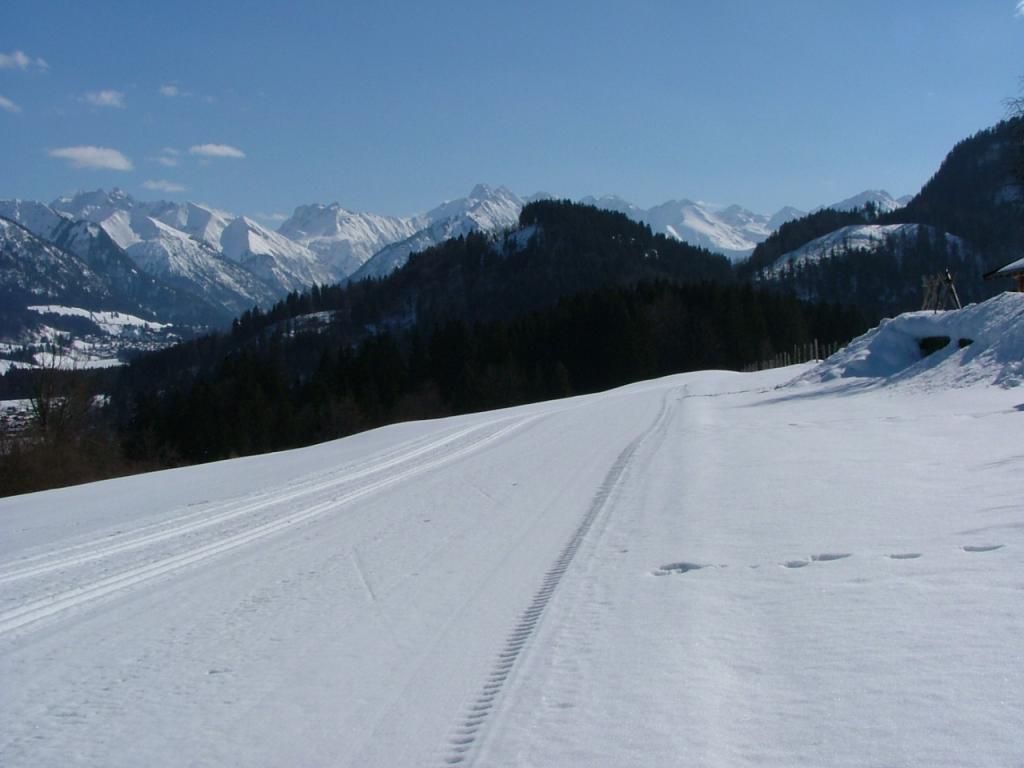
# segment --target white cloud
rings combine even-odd
[[[189,148],[189,154],[196,155],[207,157],[246,158],[245,152],[229,145],[211,144],[196,145]]]
[[[143,187],[149,190],[159,191],[169,193],[183,192],[186,188],[182,185],[172,182],[164,180],[148,180],[143,183]]]
[[[1024,0],[1018,0],[1016,8],[1016,16],[1020,17],[1024,17]]]
[[[0,108],[11,113],[19,113],[22,111],[20,107],[12,101],[4,96],[0,95]]]
[[[95,92],[89,92],[83,95],[83,99],[94,106],[105,107],[124,108],[124,93],[116,90],[102,90]]]
[[[16,50],[8,54],[4,53],[0,53],[0,69],[17,69],[26,71],[33,67],[43,71],[48,70],[49,66],[47,62],[41,58],[33,59],[20,50]]]
[[[159,89],[159,93],[164,96],[173,98],[180,95],[181,93],[177,85],[171,84],[164,84]]]
[[[30,58],[23,52],[19,50],[15,50],[10,54],[6,54],[0,53],[0,69],[16,69],[27,70],[32,63]]]
[[[282,222],[289,217],[283,213],[255,213],[254,217],[262,220],[274,222]]]
[[[49,154],[51,157],[69,160],[72,166],[76,168],[103,169],[122,171],[129,171],[133,169],[131,161],[120,152],[114,149],[92,146],[77,146],[50,150]]]
[[[179,165],[180,150],[170,147],[165,147],[160,150],[160,155],[152,159],[158,163],[166,167],[175,167]]]

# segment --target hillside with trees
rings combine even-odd
[[[905,207],[878,216],[873,210],[842,212],[823,210],[786,224],[757,248],[749,261],[738,267],[738,274],[763,286],[784,290],[805,299],[851,303],[872,316],[891,315],[921,307],[921,278],[950,269],[964,302],[981,301],[1009,286],[981,280],[985,273],[1017,257],[1024,248],[1024,198],[1020,178],[1014,174],[1020,155],[1020,133],[1024,117],[1002,122],[955,145],[933,177]],[[781,257],[834,230],[854,224],[922,224],[897,237],[883,238],[872,248],[838,249],[827,258],[768,273]],[[965,247],[953,246],[943,232],[955,236]]]
[[[741,368],[816,339],[823,343],[844,341],[867,327],[860,313],[832,305],[813,305],[735,282],[726,259],[654,234],[622,215],[571,203],[546,201],[525,207],[518,230],[497,239],[478,234],[456,239],[416,255],[388,278],[314,289],[291,296],[267,312],[251,311],[239,318],[230,333],[207,336],[140,359],[123,371],[110,403],[128,455],[163,463],[196,462],[301,445],[400,420],[441,416],[596,391],[641,379],[701,368]]]

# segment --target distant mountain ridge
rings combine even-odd
[[[445,202],[413,221],[423,225],[406,239],[386,245],[350,277],[355,281],[369,277],[385,277],[395,269],[405,264],[411,254],[439,244],[450,238],[468,235],[472,232],[496,233],[516,226],[525,201],[504,187],[491,188],[485,185],[476,185],[467,197]]]
[[[411,254],[474,232],[497,233],[515,227],[526,202],[552,197],[542,193],[523,198],[505,188],[478,184],[467,196],[447,201],[422,214],[404,217],[350,211],[337,203],[301,205],[275,232],[246,216],[238,216],[199,202],[139,201],[121,189],[95,190],[55,198],[49,205],[34,201],[0,200],[0,215],[20,224],[41,239],[76,255],[112,285],[136,285],[139,274],[162,286],[157,303],[143,301],[133,308],[142,315],[165,321],[190,317],[210,325],[222,325],[253,306],[269,306],[286,294],[319,284],[386,276],[406,262]],[[717,206],[683,199],[643,209],[615,196],[583,199],[584,203],[621,213],[672,239],[741,260],[783,224],[803,214],[795,208],[785,208],[768,217],[737,205]],[[187,312],[169,307],[167,296],[190,297]],[[848,201],[879,200],[885,193],[869,191]],[[137,286],[128,293],[140,294]]]
[[[252,220],[194,203],[140,202],[118,188],[108,193],[101,190],[56,199],[50,207],[66,216],[99,224],[129,255],[135,250],[146,265],[186,281],[191,275],[203,275],[206,279],[196,286],[204,292],[225,294],[229,285],[239,294],[238,299],[249,304],[263,302],[314,282],[331,280],[332,274],[308,248],[278,235]],[[242,276],[225,262],[243,266],[264,285]]]
[[[817,209],[827,208],[839,211],[852,211],[864,208],[869,205],[873,206],[878,214],[889,213],[905,206],[914,196],[908,195],[896,199],[885,190],[867,190],[859,194]]]
[[[278,233],[320,254],[338,275],[346,276],[355,272],[384,247],[412,236],[427,223],[420,217],[399,217],[349,211],[336,202],[329,205],[311,204],[297,207],[292,216],[279,226]]]
[[[727,256],[732,261],[739,261],[748,257],[759,243],[763,241],[785,222],[804,215],[803,211],[790,207],[786,207],[769,216],[752,212],[738,205],[721,206],[687,199],[670,201],[645,210],[617,196],[606,195],[601,197],[585,197],[580,202],[623,213],[636,221],[649,225],[654,232]]]

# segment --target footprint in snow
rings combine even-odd
[[[828,562],[847,558],[852,555],[849,553],[824,553],[816,555],[812,555],[811,559],[815,562]]]
[[[989,552],[1003,548],[1006,545],[1000,544],[996,544],[992,545],[966,545],[962,546],[963,551],[972,553],[983,552]]]
[[[781,563],[782,567],[790,569],[796,569],[805,567],[815,562],[829,562],[850,557],[851,553],[823,553],[814,555],[807,559],[799,559],[789,560]]]
[[[652,572],[655,576],[662,576],[674,574],[681,574],[707,567],[706,565],[687,562],[678,562],[661,566],[660,568]]]
[[[895,560],[907,560],[920,558],[922,554],[914,552],[908,553],[897,553],[889,554],[888,557]]]

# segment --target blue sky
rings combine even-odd
[[[1019,94],[1024,70],[1024,0],[778,0],[774,3],[718,1],[464,2],[191,2],[11,2],[5,4],[0,43],[0,196],[45,200],[77,190],[118,186],[141,198],[194,199],[248,215],[290,214],[297,204],[337,201],[350,209],[409,215],[468,192],[474,183],[502,184],[521,194],[544,191],[567,197],[614,193],[645,206],[681,197],[744,205],[767,214],[786,204],[808,209],[874,187],[901,195],[919,190],[954,143],[1004,117],[1004,99]]]

